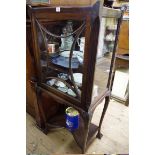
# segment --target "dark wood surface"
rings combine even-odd
[[[27,32],[26,41],[27,39],[26,48],[26,108],[27,112],[33,116],[34,117],[36,117],[35,107],[34,103],[36,100],[35,90],[34,85],[32,85],[31,81],[33,77],[36,77],[36,73],[34,61],[34,55],[32,45],[32,40],[31,33],[30,22],[28,22],[27,25]],[[42,102],[44,103],[44,107],[45,113],[47,118],[49,118],[54,114],[56,110],[58,105],[56,105],[56,101],[53,100],[48,94],[44,93],[41,98]]]
[[[26,53],[26,106],[27,112],[28,112],[33,116],[35,117],[35,112],[34,105],[33,103],[35,99],[34,98],[34,93],[32,88],[31,87],[30,81],[31,75],[34,75],[34,69],[32,64],[32,60],[29,49],[28,48],[27,46]]]

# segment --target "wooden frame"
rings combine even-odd
[[[29,4],[33,6],[46,5],[48,5],[52,2],[49,0],[27,0],[27,4]]]

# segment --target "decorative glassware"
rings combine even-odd
[[[60,35],[64,38],[61,38],[61,50],[64,51],[69,50],[70,52],[74,39],[75,38],[71,35],[73,31],[73,25],[72,21],[67,21],[67,23],[65,27],[64,26],[62,30],[63,34]]]

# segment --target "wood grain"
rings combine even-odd
[[[125,20],[123,21],[122,22],[120,32],[118,44],[117,54],[129,54],[129,21]]]

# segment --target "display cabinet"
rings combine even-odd
[[[36,76],[31,78],[31,84],[35,91],[36,99],[34,102],[36,114],[36,121],[38,126],[44,133],[48,133],[49,129],[54,128],[65,127],[65,109],[70,106],[79,111],[80,115],[79,128],[72,133],[74,138],[84,154],[87,147],[92,141],[96,133],[98,138],[102,137],[101,131],[100,131],[103,119],[110,99],[111,87],[113,76],[113,68],[115,57],[115,53],[119,31],[119,27],[122,17],[122,11],[106,8],[104,6],[103,10],[100,10],[100,2],[98,1],[91,5],[79,7],[79,6],[62,7],[50,6],[35,6],[27,5],[28,16],[31,23],[32,45],[33,45],[35,70],[36,70]],[[114,44],[113,53],[111,57],[103,57],[105,56],[98,57],[98,52],[97,48],[98,44],[98,38],[100,27],[100,18],[117,18],[117,27]],[[47,118],[43,107],[45,103],[40,99],[43,93],[50,95],[53,99],[51,105],[56,103],[59,105],[54,114],[51,118]],[[101,118],[98,126],[91,122],[94,111],[96,108],[104,99],[105,102]]]

